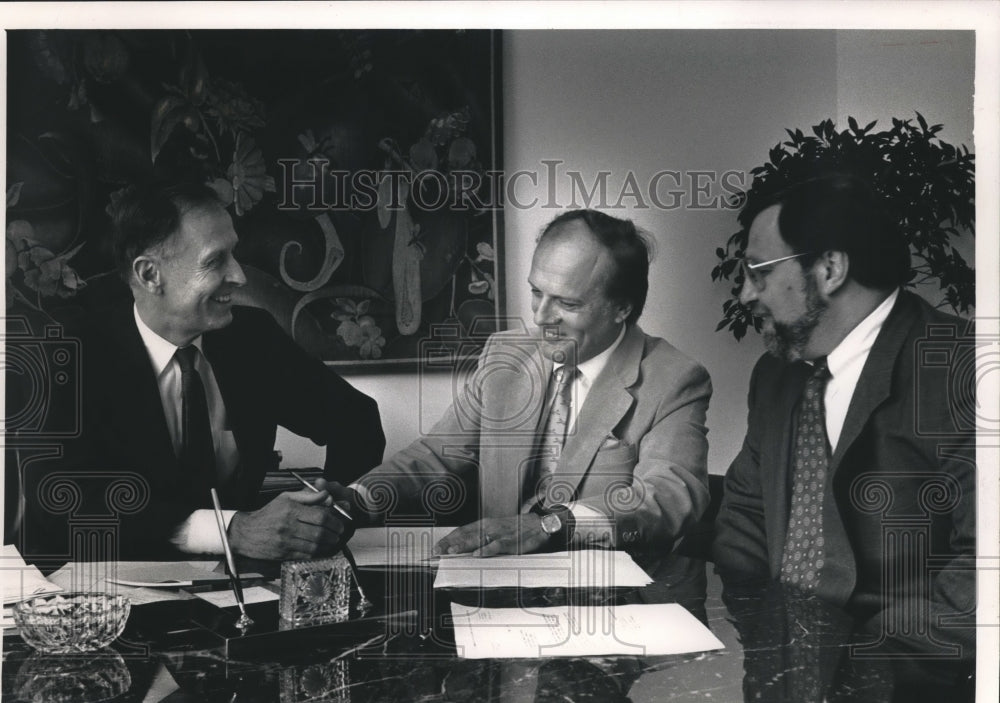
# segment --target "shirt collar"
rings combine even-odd
[[[877,336],[888,317],[898,297],[898,287],[878,306],[864,319],[849,332],[841,342],[827,357],[827,363],[830,374],[834,378],[854,361],[861,357],[866,357],[873,345]]]
[[[141,338],[147,351],[155,373],[158,378],[171,362],[178,347],[154,332],[141,318],[136,305],[133,308],[135,321]],[[202,337],[200,336],[191,342],[202,352]]]
[[[623,324],[620,332],[616,340],[607,348],[599,354],[584,362],[579,363],[577,367],[580,377],[589,383],[596,379],[606,366],[611,356],[620,345],[625,335],[627,324]],[[559,368],[565,364],[554,364],[554,370]]]

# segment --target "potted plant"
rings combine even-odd
[[[890,130],[874,132],[875,120],[862,128],[853,117],[848,117],[848,129],[838,132],[831,119],[814,126],[810,136],[798,129],[786,131],[790,138],[770,149],[768,162],[751,169],[752,186],[738,197],[740,207],[771,196],[791,184],[825,171],[848,171],[869,180],[910,243],[913,266],[909,286],[936,280],[942,291],[943,303],[958,313],[968,313],[975,303],[975,271],[954,247],[954,238],[964,235],[974,236],[975,210],[974,156],[965,145],[956,147],[936,137],[943,125],[929,125],[918,111],[916,121],[893,118]],[[712,280],[732,281],[731,297],[723,303],[723,317],[717,325],[717,331],[727,328],[739,341],[751,326],[759,332],[761,321],[737,300],[744,280],[737,264],[745,251],[750,223],[740,216],[740,227],[716,253],[719,261],[712,271]]]

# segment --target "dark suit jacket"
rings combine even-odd
[[[174,454],[154,374],[129,305],[118,306],[91,321],[81,335],[82,408],[79,437],[66,443],[61,460],[36,462],[23,468],[26,505],[25,546],[32,554],[67,554],[69,522],[79,525],[105,515],[117,529],[121,557],[149,558],[169,552],[168,537],[193,509],[212,506],[207,491],[194,491],[184,480]],[[327,448],[326,477],[347,483],[381,460],[385,442],[376,403],[306,353],[263,310],[235,306],[231,325],[203,335],[203,351],[212,365],[239,452],[240,464],[232,477],[219,488],[223,507],[246,510],[260,506],[257,496],[266,471],[278,468],[273,449],[278,424]]]
[[[928,608],[934,626],[938,616],[954,618],[975,608],[975,487],[974,388],[968,353],[972,348],[967,321],[939,313],[914,294],[901,292],[871,351],[853,395],[837,447],[832,457],[823,509],[826,558],[818,594],[831,601],[894,621],[914,617],[900,607]],[[810,369],[805,363],[787,364],[767,354],[758,361],[750,382],[748,431],[741,451],[728,470],[721,508],[717,518],[714,557],[721,572],[779,576],[789,514],[791,484],[790,455],[796,407]],[[973,629],[949,629],[938,634],[951,642],[974,643]]]
[[[553,491],[611,517],[615,527],[618,546],[668,545],[702,514],[708,502],[706,416],[712,386],[707,371],[664,340],[646,335],[632,324],[600,375],[595,380],[563,447],[553,478]],[[491,336],[468,383],[457,392],[452,406],[428,433],[361,479],[372,496],[404,504],[422,501],[421,510],[434,509],[443,495],[459,496],[468,484],[458,487],[455,476],[471,477],[478,487],[482,518],[516,516],[522,507],[526,477],[534,465],[539,428],[552,362],[542,357],[533,339],[512,331]]]

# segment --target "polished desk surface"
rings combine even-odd
[[[852,656],[851,645],[868,643],[874,637],[856,632],[853,618],[814,599],[799,597],[774,584],[725,584],[702,560],[676,555],[636,559],[655,580],[645,588],[584,591],[561,589],[432,590],[433,569],[365,570],[362,577],[368,594],[386,611],[417,609],[415,625],[376,635],[373,643],[361,646],[371,633],[349,641],[338,639],[301,649],[285,648],[245,661],[227,660],[214,640],[190,632],[154,640],[136,631],[148,606],[136,608],[124,635],[111,649],[95,655],[45,656],[33,652],[13,631],[4,636],[2,701],[228,701],[338,701],[342,702],[389,701],[591,701],[598,703],[621,701],[949,701],[973,700],[974,686],[967,666],[906,656]],[[703,621],[726,646],[723,650],[672,656],[473,660],[458,658],[448,620],[450,601],[499,607],[558,605],[568,602],[603,604],[678,602]],[[174,689],[165,698],[157,691]]]

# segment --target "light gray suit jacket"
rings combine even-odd
[[[600,375],[595,379],[562,451],[549,495],[564,501],[575,500],[612,518],[617,546],[668,546],[701,515],[708,503],[706,417],[712,387],[707,371],[664,340],[646,335],[632,324]],[[381,510],[418,505],[420,513],[438,517],[456,508],[464,493],[477,483],[481,517],[509,517],[522,511],[537,454],[537,440],[552,363],[541,355],[533,338],[514,332],[503,332],[490,337],[476,367],[444,416],[427,434],[361,478],[371,500]]]

